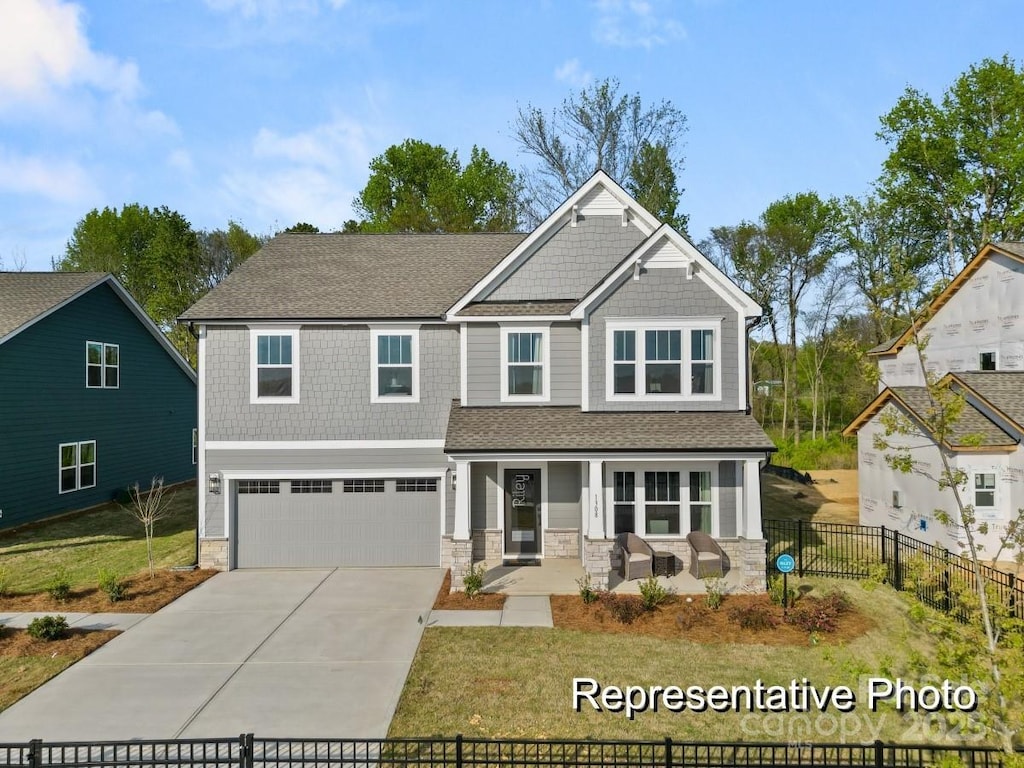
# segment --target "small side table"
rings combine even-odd
[[[653,574],[656,576],[676,576],[676,559],[674,553],[667,551],[655,551],[653,558]]]

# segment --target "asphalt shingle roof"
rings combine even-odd
[[[97,272],[0,272],[0,339],[91,285],[97,283],[105,277],[107,273]]]
[[[284,234],[276,236],[181,316],[183,320],[245,319],[322,319],[439,317],[524,239],[525,234]]]
[[[564,301],[535,301],[513,302],[487,302],[471,303],[457,314],[461,316],[500,316],[521,315],[525,316],[542,315],[568,315],[574,307],[578,304],[578,300],[566,300]]]
[[[582,412],[578,406],[530,407],[501,406],[493,407],[464,407],[456,400],[452,405],[445,442],[445,452],[497,452],[602,450],[611,451],[772,451],[776,448],[753,417],[741,412]]]
[[[1003,446],[1015,444],[1017,441],[989,419],[969,402],[965,402],[961,413],[946,441],[952,447],[969,447],[977,444],[981,446]],[[927,423],[934,418],[935,407],[926,387],[905,387],[892,387],[891,390],[913,413],[922,423]]]
[[[1024,430],[1024,372],[987,371],[985,372],[958,372],[953,375]]]

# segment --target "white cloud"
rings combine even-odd
[[[598,43],[624,48],[639,47],[648,49],[682,39],[686,37],[686,31],[679,21],[658,14],[653,3],[647,0],[598,0],[595,4],[598,12],[594,28],[594,36]]]
[[[567,83],[575,87],[580,88],[587,86],[592,81],[593,77],[591,72],[582,68],[579,59],[574,58],[568,60],[555,70],[555,78],[559,81]]]
[[[167,165],[172,168],[186,175],[192,175],[196,169],[190,152],[185,149],[180,148],[170,152],[166,159]]]
[[[205,0],[207,6],[214,11],[224,13],[236,13],[247,19],[260,18],[276,18],[286,14],[303,13],[314,14],[318,12],[321,6],[325,4],[335,11],[347,4],[347,0],[328,0],[324,3],[319,0]]]
[[[93,50],[83,30],[83,12],[80,6],[58,0],[0,0],[0,74],[0,102],[44,102],[57,92],[83,86],[127,100],[135,99],[140,89],[138,70],[135,64]]]
[[[87,171],[72,160],[19,155],[0,146],[0,191],[42,197],[53,202],[66,203],[82,203],[97,197],[97,189]]]
[[[364,180],[371,155],[366,127],[350,118],[339,115],[329,122],[292,134],[284,134],[262,127],[252,139],[250,156],[235,165],[243,170],[231,171],[222,178],[222,189],[231,198],[233,210],[250,210],[255,218],[277,221],[282,228],[301,220],[316,224],[323,229],[340,228],[344,220],[351,216],[351,202]]]

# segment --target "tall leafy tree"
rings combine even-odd
[[[298,233],[311,234],[316,234],[320,233],[320,229],[315,225],[305,222],[298,222],[282,231],[283,233],[290,234]]]
[[[685,234],[687,232],[688,216],[677,212],[680,194],[675,173],[668,149],[664,144],[644,142],[641,146],[630,167],[625,188],[639,203],[661,220]]]
[[[518,227],[520,186],[516,174],[503,162],[495,162],[485,149],[473,146],[469,162],[463,167],[456,152],[421,141],[410,139],[399,145],[394,145],[370,162],[370,179],[352,204],[362,220],[346,222],[345,231],[380,232],[443,232],[512,231]]]
[[[990,240],[1018,240],[1024,238],[1024,118],[1024,73],[1008,55],[999,60],[985,59],[962,74],[936,103],[930,96],[909,86],[892,110],[882,116],[879,136],[890,148],[879,186],[883,197],[893,205],[905,209],[933,230],[943,241],[944,258],[938,260],[939,269],[947,278],[952,276]]]
[[[202,282],[205,289],[213,288],[240,264],[262,247],[267,239],[248,232],[241,224],[230,220],[227,229],[205,230],[198,233]]]
[[[652,209],[675,212],[675,204],[664,196],[668,183],[673,186],[683,167],[682,138],[686,128],[686,116],[668,100],[646,105],[638,94],[620,94],[619,80],[611,78],[570,94],[550,115],[532,104],[520,108],[512,126],[521,150],[537,159],[538,164],[524,173],[532,220],[541,220],[598,170],[603,170],[627,188],[651,192],[661,189],[661,204],[655,203]],[[671,178],[663,171],[666,167],[672,174]]]

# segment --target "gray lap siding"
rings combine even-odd
[[[500,387],[501,366],[500,353],[500,329],[497,324],[481,323],[469,323],[467,333],[467,375],[468,389],[466,406],[502,405]],[[531,403],[529,407],[541,407],[545,405],[581,405],[581,332],[578,324],[566,323],[552,323],[550,331],[550,366],[551,400],[543,404]]]

